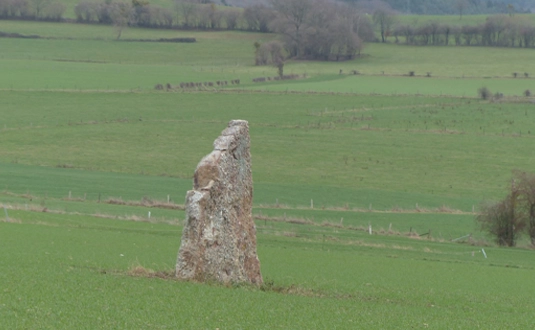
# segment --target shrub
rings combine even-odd
[[[525,95],[523,96],[530,97],[531,95],[531,91],[528,89],[526,89],[523,94]]]
[[[74,12],[78,21],[82,21],[89,22],[93,21],[95,17],[97,17],[98,4],[96,2],[92,2],[85,0],[81,0],[74,8]]]
[[[480,97],[480,98],[484,100],[488,100],[490,98],[492,94],[490,90],[486,87],[482,87],[478,89],[478,94]]]
[[[409,71],[409,76],[412,76],[410,77],[415,76],[415,71]]]
[[[43,14],[44,18],[48,20],[59,21],[62,19],[66,8],[65,4],[58,2],[53,2],[48,5],[48,6],[44,8],[44,12]]]
[[[502,201],[492,204],[483,205],[481,213],[476,217],[476,221],[480,224],[482,229],[492,235],[499,246],[515,246],[517,239],[525,224],[516,212],[515,207],[517,195],[509,195]]]

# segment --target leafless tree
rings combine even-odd
[[[281,34],[285,49],[290,57],[321,60],[345,60],[353,58],[362,48],[362,40],[359,35],[361,34],[371,39],[373,31],[369,20],[354,8],[347,5],[325,0],[291,0],[287,2],[273,2],[277,12],[277,18],[271,23],[275,30]]]
[[[261,4],[259,4],[254,6],[245,8],[243,13],[243,17],[247,25],[247,29],[253,31],[266,32],[270,32],[270,23],[274,20],[275,16],[274,11]]]
[[[457,26],[452,26],[451,29],[451,34],[453,34],[455,42],[456,47],[457,46],[461,45],[461,38],[462,34],[461,32],[461,28]]]
[[[113,7],[112,5],[104,2],[105,3],[99,3],[98,2],[96,11],[97,15],[97,18],[100,23],[112,23],[112,18],[111,14]]]
[[[51,0],[31,0],[31,2],[35,17],[37,18],[41,18],[43,14],[44,9],[51,3]]]
[[[478,32],[478,28],[475,26],[465,25],[461,27],[461,30],[465,44],[467,46],[471,45],[473,40],[478,38],[476,36]]]
[[[43,17],[48,20],[59,21],[61,20],[66,9],[66,5],[58,1],[54,1],[44,8],[43,13]]]
[[[403,35],[405,38],[405,43],[408,44],[412,44],[414,41],[414,34],[415,32],[413,27],[409,24],[406,24],[402,25],[398,25],[396,28],[397,32],[395,32],[399,35]]]
[[[492,235],[499,246],[515,246],[519,236],[525,226],[525,222],[522,214],[518,212],[517,207],[519,196],[519,192],[513,181],[511,194],[501,201],[491,204],[482,205],[480,214],[476,217],[476,221],[480,224],[482,229]]]
[[[81,0],[74,8],[74,12],[78,21],[90,22],[94,20],[94,19],[97,15],[96,8],[97,10],[97,4],[94,2],[87,0]]]
[[[271,2],[273,7],[279,14],[279,18],[276,23],[277,30],[293,40],[293,46],[290,52],[297,57],[300,57],[302,37],[302,28],[306,21],[309,14],[313,8],[313,0],[272,0]]]
[[[513,171],[513,177],[511,181],[510,192],[505,199],[496,203],[483,206],[482,210],[476,219],[484,230],[491,234],[499,245],[508,246],[514,246],[521,232],[525,229],[531,239],[531,244],[535,246],[535,174],[521,171]]]
[[[211,9],[207,6],[197,6],[196,9],[197,23],[196,27],[203,29],[207,29],[211,27],[211,17],[210,19],[211,13]]]
[[[535,37],[535,27],[525,24],[520,27],[520,37],[523,43],[523,46],[526,48],[532,47],[534,45]]]
[[[134,22],[134,18],[135,16],[134,11],[130,3],[122,2],[112,2],[110,10],[110,17],[117,32],[117,40],[119,40],[124,29],[130,24]]]
[[[225,22],[226,28],[229,30],[233,30],[237,28],[238,24],[238,22],[241,16],[241,12],[237,10],[231,9],[223,11],[223,19]]]
[[[179,21],[179,15],[182,19],[182,26],[186,27],[186,28],[190,27],[195,19],[195,17],[197,10],[197,2],[192,0],[175,0],[174,4],[174,8],[177,18],[177,25]]]
[[[515,188],[518,192],[519,200],[520,204],[519,207],[520,211],[525,213],[527,221],[527,232],[531,240],[531,244],[535,246],[535,174],[531,173],[523,172],[519,171],[515,171],[513,175],[515,184]]]
[[[262,44],[256,43],[255,46],[256,50],[255,51],[255,65],[276,65],[280,62],[284,62],[285,55],[284,54],[284,47],[280,41],[275,40],[273,41],[266,42]]]
[[[388,7],[382,7],[375,10],[373,14],[373,20],[376,26],[380,29],[381,39],[382,43],[386,42],[386,39],[390,33],[391,28],[395,22],[396,18],[396,13]]]
[[[466,0],[456,0],[455,5],[455,7],[460,16],[459,20],[461,20],[464,12],[468,6],[468,1]]]
[[[31,16],[31,9],[28,0],[11,0],[9,4],[9,10],[11,14],[10,16],[15,17],[17,16],[25,18]]]

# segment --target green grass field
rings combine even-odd
[[[65,216],[22,212],[11,212],[21,223],[0,223],[3,243],[0,306],[4,326],[11,328],[170,328],[292,328],[297,327],[324,328],[472,328],[530,327],[530,306],[534,298],[520,283],[529,283],[534,267],[530,251],[510,249],[486,248],[487,260],[477,248],[463,245],[436,243],[405,238],[368,236],[360,234],[331,233],[326,238],[289,237],[260,233],[258,240],[264,278],[280,286],[293,289],[288,294],[243,287],[223,287],[128,275],[128,270],[137,264],[152,269],[167,270],[173,268],[181,227],[158,224],[102,220],[80,216]]]
[[[502,198],[509,184],[512,170],[532,170],[535,115],[532,98],[521,95],[527,88],[535,92],[535,80],[522,74],[530,69],[534,50],[466,47],[417,47],[369,44],[360,58],[342,63],[291,61],[285,65],[285,73],[307,74],[307,79],[253,83],[253,78],[277,75],[275,67],[253,67],[253,42],[271,40],[275,35],[234,32],[165,31],[128,28],[122,35],[126,39],[196,37],[196,44],[177,44],[115,41],[112,26],[0,21],[0,31],[40,35],[49,39],[0,39],[0,306],[0,323],[7,329],[137,328],[238,329],[309,328],[370,329],[429,328],[528,328],[532,322],[530,307],[535,302],[528,287],[535,266],[526,236],[513,249],[498,248],[476,225],[473,218],[481,201]],[[261,288],[180,282],[167,275],[174,269],[184,218],[183,204],[196,165],[212,148],[212,143],[231,119],[247,119],[250,125],[254,187],[254,214],[258,235],[258,252],[266,285]],[[240,86],[154,91],[155,84],[226,80],[241,79]],[[479,100],[476,89],[484,86],[505,96],[499,100]],[[162,278],[138,271],[140,267],[162,274]],[[522,78],[512,78],[512,72],[519,72]],[[415,70],[416,77],[405,76]]]

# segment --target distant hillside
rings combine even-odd
[[[462,8],[462,15],[469,14],[487,14],[510,13],[512,9],[516,13],[526,13],[535,12],[535,0],[331,0],[356,4],[364,10],[373,11],[373,9],[386,4],[395,10],[401,13],[412,14],[437,15],[457,15]],[[269,6],[269,0],[209,0],[217,4],[238,7],[249,7],[257,4],[261,4]]]
[[[378,6],[382,3],[386,3],[396,10],[402,13],[418,14],[441,15],[458,14],[461,8],[464,14],[481,14],[508,13],[512,11],[518,13],[535,11],[535,1],[531,0],[381,0],[343,0],[346,2],[353,3],[368,8],[372,8]]]

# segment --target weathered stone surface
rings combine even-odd
[[[256,230],[252,215],[253,184],[252,179],[248,121],[233,120],[214,142],[214,150],[200,161],[194,175],[193,190],[187,191],[186,202],[186,220],[176,267],[176,276],[183,279],[206,280],[214,280],[225,283],[233,282],[247,282],[255,284],[262,284],[260,265],[256,250]]]

